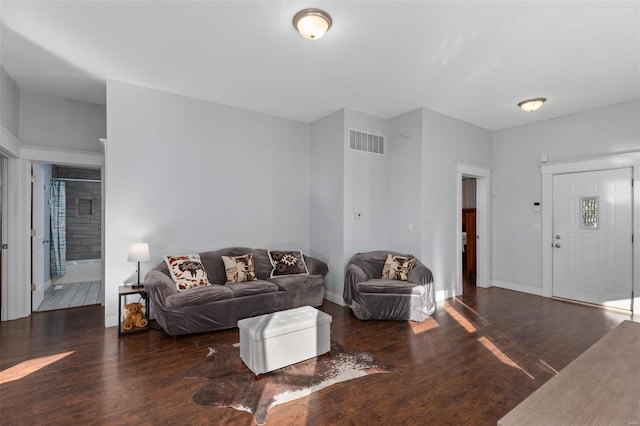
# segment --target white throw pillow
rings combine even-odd
[[[210,285],[205,269],[198,254],[181,255],[173,256],[168,255],[164,256],[165,261],[168,266],[170,274],[176,285],[177,291],[182,291],[203,286]]]

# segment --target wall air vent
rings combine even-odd
[[[349,129],[349,148],[352,150],[365,152],[384,155],[384,136],[365,132],[353,129]]]

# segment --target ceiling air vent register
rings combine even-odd
[[[384,136],[365,132],[353,129],[349,129],[349,148],[352,150],[384,155]]]

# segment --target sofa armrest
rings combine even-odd
[[[433,282],[433,277],[432,273],[429,268],[424,265],[417,260],[415,264],[409,273],[408,278],[408,282],[415,284],[421,285],[425,285]]]
[[[328,265],[324,262],[318,259],[314,258],[310,256],[304,256],[305,263],[310,275],[319,275],[326,276],[328,272]]]
[[[176,294],[177,290],[175,284],[170,276],[158,270],[154,269],[145,275],[144,284],[145,289],[156,306],[162,307],[166,307],[166,298],[171,295]]]
[[[351,306],[356,293],[356,287],[358,282],[366,281],[369,279],[366,273],[357,265],[353,263],[349,263],[346,268],[343,292],[343,298],[347,306]]]

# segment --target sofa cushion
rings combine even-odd
[[[234,298],[245,296],[249,296],[254,295],[268,293],[273,293],[278,291],[278,286],[275,284],[267,281],[261,280],[256,280],[233,284],[226,287],[233,291]]]
[[[409,273],[413,266],[416,260],[415,258],[388,254],[382,270],[382,274],[381,278],[386,279],[407,281]]]
[[[257,280],[255,270],[253,259],[253,253],[249,253],[241,256],[221,256],[225,266],[226,276],[226,284],[231,284]]]
[[[424,294],[425,289],[422,285],[406,282],[408,281],[381,279],[374,279],[356,283],[356,290],[361,293],[378,293],[401,294],[407,294],[420,295]]]
[[[172,256],[168,255],[164,257],[171,277],[176,285],[177,291],[183,291],[202,286],[206,286],[210,284],[207,277],[207,274],[198,254]]]
[[[270,277],[272,278],[280,276],[297,275],[308,275],[309,273],[304,260],[304,257],[301,251],[285,251],[269,250],[268,253],[270,261],[273,266]]]
[[[224,285],[212,284],[212,285],[191,289],[187,291],[183,291],[166,297],[165,301],[165,305],[172,308],[205,304],[211,302],[228,299],[232,299],[234,296],[234,292],[228,287]]]
[[[321,275],[311,275],[301,276],[297,275],[295,276],[285,276],[281,277],[271,278],[270,281],[276,284],[280,290],[288,291],[289,290],[296,290],[303,289],[320,286],[324,286],[324,277]]]

